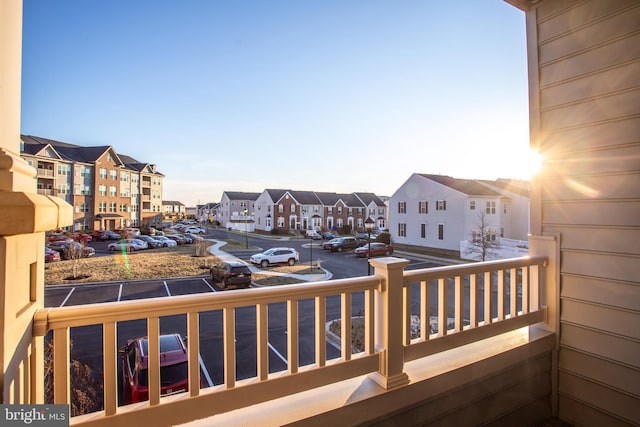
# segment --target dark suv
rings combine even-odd
[[[361,245],[355,237],[342,237],[334,239],[330,242],[329,249],[333,252],[341,252],[347,250],[351,250],[356,248]]]
[[[218,281],[222,283],[222,288],[224,289],[230,286],[250,287],[252,280],[252,275],[247,265],[239,262],[226,262],[219,265],[214,265],[210,270],[212,279],[215,283]]]

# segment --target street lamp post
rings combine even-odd
[[[367,242],[368,248],[367,260],[368,270],[368,275],[371,275],[371,266],[369,260],[370,262],[371,254],[371,231],[375,223],[369,216],[364,222],[365,229],[367,230],[368,236],[368,244]]]
[[[247,219],[248,209],[245,208],[243,212],[244,213],[245,229],[245,246],[247,250],[248,248],[248,221]]]

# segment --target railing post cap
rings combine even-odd
[[[391,257],[384,257],[380,258],[370,259],[369,261],[371,265],[377,268],[386,269],[401,269],[405,267],[409,264],[409,260],[403,258]]]

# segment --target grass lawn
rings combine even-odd
[[[86,283],[91,282],[100,282],[197,276],[209,276],[209,267],[222,261],[219,258],[210,254],[207,249],[213,243],[206,241],[202,244],[181,245],[173,248],[161,248],[130,253],[123,253],[117,252],[112,255],[62,261],[45,264],[45,285]],[[293,278],[268,274],[253,273],[254,283],[264,286],[270,286],[304,282]],[[308,265],[299,264],[294,266],[284,266],[270,267],[267,271],[272,272],[305,274],[314,274],[323,271],[317,268],[310,269]],[[230,240],[224,248],[230,250],[245,248],[244,243]],[[73,278],[74,264],[76,268],[76,279]]]

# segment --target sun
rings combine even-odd
[[[530,178],[537,174],[541,169],[543,160],[543,156],[533,149],[529,149],[526,155],[523,160],[522,166],[523,170],[522,173]]]

